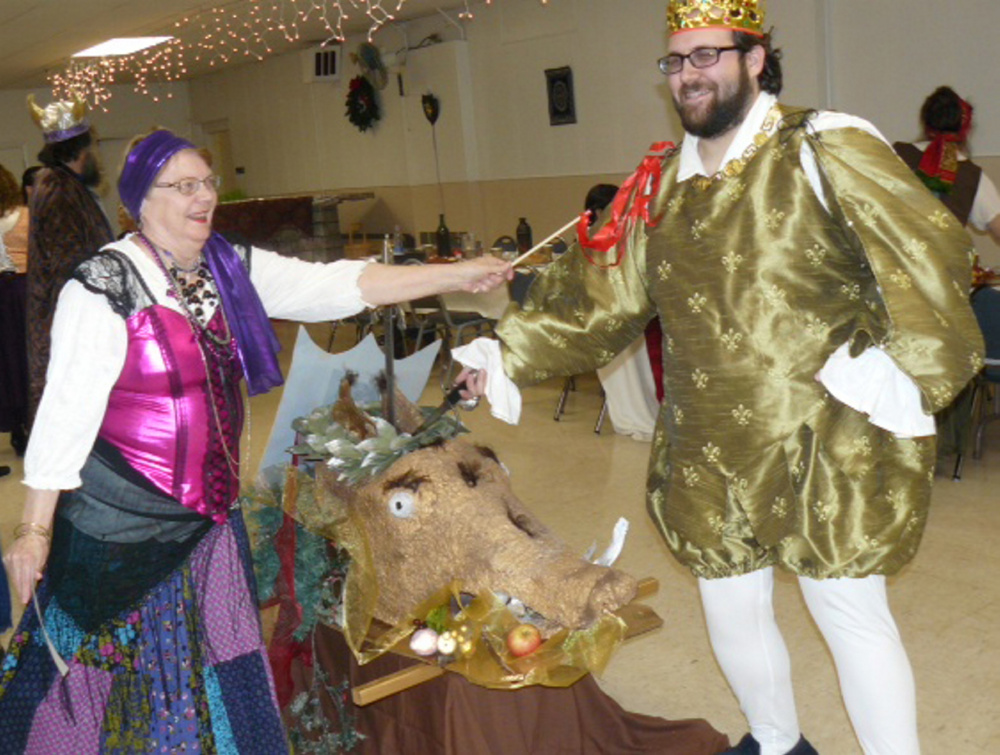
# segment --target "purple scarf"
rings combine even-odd
[[[228,241],[218,233],[213,233],[203,249],[205,260],[215,280],[225,314],[234,335],[251,396],[263,393],[283,383],[277,357],[280,345],[258,295],[251,282],[246,266]],[[119,179],[118,187],[122,203],[134,219],[138,221],[143,200],[165,164],[176,153],[185,149],[196,149],[194,145],[164,129],[153,132],[130,151]]]

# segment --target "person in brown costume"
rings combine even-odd
[[[29,423],[33,420],[44,386],[50,351],[50,333],[55,306],[61,289],[79,263],[113,240],[112,228],[94,192],[101,179],[90,126],[85,118],[86,107],[83,102],[56,101],[43,109],[29,95],[28,104],[32,118],[43,132],[45,145],[37,157],[44,167],[36,176],[30,208],[27,293],[29,409]]]
[[[950,87],[941,86],[925,99],[919,117],[927,140],[915,143],[897,142],[892,145],[895,151],[957,218],[962,224],[990,234],[1000,244],[1000,196],[994,183],[968,155],[967,143],[973,124],[973,106],[964,100]]]

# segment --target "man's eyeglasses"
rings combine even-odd
[[[661,72],[666,75],[675,75],[682,71],[686,59],[696,69],[703,69],[711,67],[718,63],[721,53],[741,49],[735,46],[727,46],[723,47],[700,47],[685,55],[673,53],[658,59],[658,65]]]
[[[221,177],[217,175],[211,175],[203,179],[191,178],[185,178],[172,183],[158,183],[153,185],[158,188],[171,188],[176,189],[182,196],[193,196],[203,184],[210,191],[217,192],[221,185]]]

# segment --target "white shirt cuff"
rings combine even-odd
[[[819,373],[819,379],[832,396],[857,411],[867,414],[871,423],[902,438],[932,436],[936,433],[934,416],[923,411],[920,389],[912,379],[902,371],[884,351],[876,347],[870,347],[855,359],[850,356],[846,342],[831,355]]]
[[[469,368],[485,370],[487,374],[486,395],[491,407],[491,415],[509,424],[518,424],[522,407],[522,399],[519,388],[504,374],[499,340],[481,337],[475,339],[467,345],[453,348],[452,357]]]

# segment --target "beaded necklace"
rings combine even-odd
[[[163,253],[140,231],[135,236],[153,257],[170,286],[169,295],[176,299],[195,336],[195,341],[204,366],[208,391],[208,400],[227,465],[234,478],[239,479],[238,438],[236,452],[231,452],[216,402],[216,395],[223,396],[222,385],[217,393],[208,359],[204,350],[207,345],[219,363],[219,380],[226,382],[221,363],[226,357],[231,356],[232,334],[225,311],[218,299],[210,273],[201,257],[195,267],[185,269],[176,264],[175,257],[164,249]],[[216,310],[221,314],[222,334],[218,335],[209,326],[209,319],[203,306],[212,301],[217,302]],[[197,278],[193,281],[181,281],[181,274],[197,272]],[[241,392],[244,401],[243,414],[248,417],[249,408]],[[163,258],[164,253],[171,259],[169,266]]]
[[[201,256],[193,267],[187,268],[178,265],[174,256],[165,250],[161,251],[141,232],[135,235],[142,242],[166,277],[170,287],[170,293],[178,302],[184,315],[194,327],[196,333],[203,333],[215,346],[224,347],[229,345],[232,337],[228,322],[214,287],[210,272]],[[207,306],[214,302],[217,309],[222,310],[223,333],[220,337],[208,327],[209,318]],[[163,257],[167,256],[170,260],[169,265]],[[192,274],[196,274],[194,279],[186,277]]]

